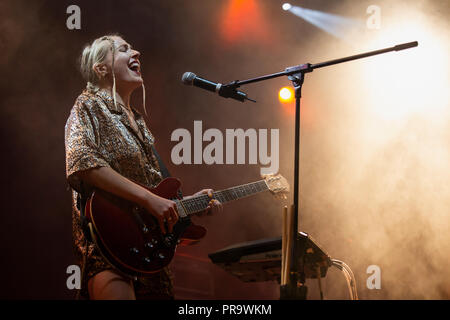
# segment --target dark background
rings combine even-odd
[[[231,1],[22,1],[7,0],[0,3],[1,119],[2,164],[1,265],[1,299],[72,299],[76,293],[66,288],[66,267],[75,263],[72,248],[70,195],[65,178],[64,126],[74,101],[85,85],[78,71],[77,60],[85,44],[102,35],[118,32],[141,53],[143,76],[147,90],[147,124],[157,139],[157,147],[172,174],[182,180],[185,194],[190,194],[208,186],[218,190],[260,179],[260,165],[174,165],[170,160],[170,152],[175,143],[170,141],[170,135],[176,128],[187,128],[193,136],[193,120],[203,120],[203,129],[251,128],[280,129],[280,172],[293,184],[293,114],[278,102],[278,88],[291,84],[285,77],[246,86],[244,90],[259,103],[242,103],[219,97],[202,90],[184,86],[180,80],[184,72],[191,71],[213,81],[226,82],[282,71],[285,67],[307,62],[313,63],[363,52],[357,43],[346,43],[281,10],[282,0],[251,1],[246,5]],[[174,272],[177,298],[234,299],[279,299],[277,282],[245,284],[211,263],[206,254],[236,243],[279,236],[281,232],[281,207],[293,200],[279,202],[267,193],[227,205],[221,216],[206,217],[196,221],[206,226],[209,232],[205,240],[194,247],[180,248],[171,266]],[[318,188],[315,179],[322,176],[325,159],[334,159],[337,146],[332,140],[320,140],[313,137],[332,101],[338,107],[346,104],[333,94],[343,87],[333,85],[331,78],[316,76],[317,70],[304,87],[302,119],[302,139],[313,139],[315,144],[305,144],[301,159],[310,159],[302,169],[302,190]],[[338,226],[347,223],[342,216],[332,214],[333,206],[327,203],[327,215],[319,222],[314,219],[314,208],[317,204],[306,190],[301,205],[300,228],[310,233],[332,257],[342,259],[351,266],[370,248],[357,245],[358,241]],[[365,20],[367,7],[374,1],[316,1],[296,1],[301,6]],[[425,298],[425,293],[406,290],[391,294],[388,286],[378,290],[367,290],[365,268],[372,263],[383,266],[384,256],[379,262],[367,261],[354,268],[360,297],[364,299],[393,298]],[[343,276],[334,270],[330,270],[324,284],[327,298],[348,299],[348,293]],[[428,4],[423,1],[414,1],[413,6],[440,19],[448,18],[448,2]],[[66,7],[76,3],[81,9],[81,30],[68,30],[66,26]],[[432,298],[449,298],[448,286],[444,285]],[[309,282],[311,299],[318,299],[316,282]],[[133,103],[141,110],[141,93],[139,89],[133,96]],[[391,1],[379,2],[387,12],[392,8]],[[345,77],[345,67],[338,67],[341,72],[337,77]],[[354,81],[351,90],[358,90],[358,81]]]

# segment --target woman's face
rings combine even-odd
[[[117,89],[133,90],[142,85],[143,81],[141,74],[141,68],[139,59],[140,53],[132,48],[125,40],[120,37],[113,37],[115,47],[114,74],[115,76]],[[105,61],[110,69],[112,65],[112,52],[110,52],[107,57],[106,61]]]

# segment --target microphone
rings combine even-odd
[[[215,83],[205,79],[198,77],[192,72],[185,72],[182,77],[182,82],[187,85],[191,85],[205,89],[209,91],[217,93],[221,96],[227,98],[231,98],[243,102],[246,100],[249,100],[255,102],[257,102],[247,97],[246,93],[236,90],[235,86],[227,85],[223,85],[220,83]]]

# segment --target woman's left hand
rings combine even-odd
[[[213,189],[204,189],[200,191],[191,196],[192,197],[204,194],[208,195],[210,199],[208,206],[204,211],[197,213],[198,217],[204,214],[205,213],[209,215],[216,214],[223,211],[223,207],[221,203],[221,202],[216,199],[213,199]],[[189,198],[191,197],[186,197]]]

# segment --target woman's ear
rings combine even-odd
[[[93,68],[93,70],[96,74],[99,79],[105,78],[108,72],[107,67],[105,63],[95,63],[92,68]]]

